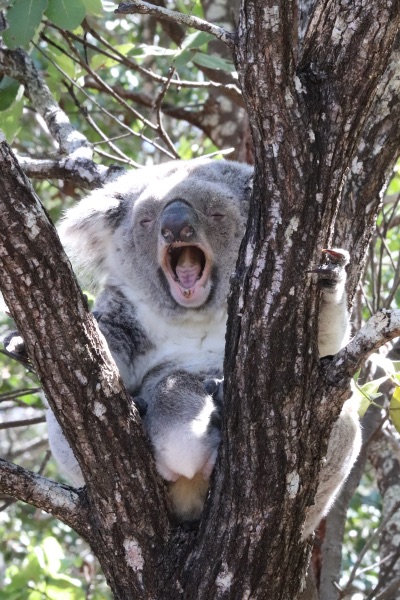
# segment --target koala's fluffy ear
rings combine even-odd
[[[105,270],[105,264],[114,232],[123,218],[127,205],[125,196],[115,191],[117,184],[113,183],[103,189],[95,191],[76,206],[68,211],[58,227],[58,233],[66,251],[74,266],[87,283],[87,279],[95,285],[99,283]]]

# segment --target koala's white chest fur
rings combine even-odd
[[[152,349],[137,359],[134,370],[129,376],[130,386],[136,387],[147,372],[156,367],[168,363],[175,368],[195,373],[205,370],[222,370],[224,357],[226,322],[227,317],[225,308],[209,313],[205,313],[189,310],[187,316],[174,320],[164,320],[149,305],[138,307],[137,316],[151,343]]]
[[[196,318],[188,318],[181,321],[169,322],[162,320],[147,307],[140,310],[140,322],[145,329],[155,349],[149,353],[148,360],[155,366],[166,361],[173,362],[178,366],[187,370],[197,370],[222,367],[224,353],[226,322],[226,310],[221,310],[211,316]]]

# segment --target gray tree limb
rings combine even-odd
[[[92,157],[92,151],[86,138],[72,126],[66,114],[55,100],[43,78],[41,77],[29,55],[23,49],[10,50],[0,46],[0,72],[19,81],[25,88],[25,92],[46,123],[53,137],[59,145],[60,154],[73,155],[88,159]]]
[[[115,12],[117,14],[145,14],[154,16],[160,19],[167,19],[179,24],[188,26],[198,30],[207,32],[224,42],[228,47],[233,48],[234,42],[234,36],[220,27],[214,25],[202,19],[158,6],[141,0],[131,0],[128,2],[121,2]]]
[[[57,483],[0,458],[0,486],[1,492],[22,500],[51,514],[65,523],[76,528],[76,532],[88,538],[90,518],[84,493],[69,486]]]

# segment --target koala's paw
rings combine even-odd
[[[351,258],[347,250],[336,248],[330,249],[323,249],[322,252],[323,257],[322,264],[318,267],[310,271],[318,275],[318,284],[323,292],[332,293],[336,291],[341,286],[343,286],[346,280],[346,267],[350,259]]]
[[[213,397],[213,399],[218,409],[221,409],[223,404],[224,384],[224,379],[216,378],[208,378],[203,381],[203,385],[206,392]]]
[[[9,356],[17,360],[23,364],[27,366],[31,366],[31,362],[28,356],[23,338],[20,335],[18,331],[12,331],[4,338],[3,343],[5,351]]]
[[[136,397],[131,396],[132,401],[136,408],[138,412],[140,417],[142,418],[146,415],[148,406],[146,401],[143,397],[135,396]]]

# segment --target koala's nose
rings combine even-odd
[[[178,241],[192,241],[195,236],[195,232],[198,219],[197,215],[194,209],[183,200],[175,200],[167,205],[163,211],[161,217],[160,228],[161,226],[161,233],[167,243],[172,243]]]

